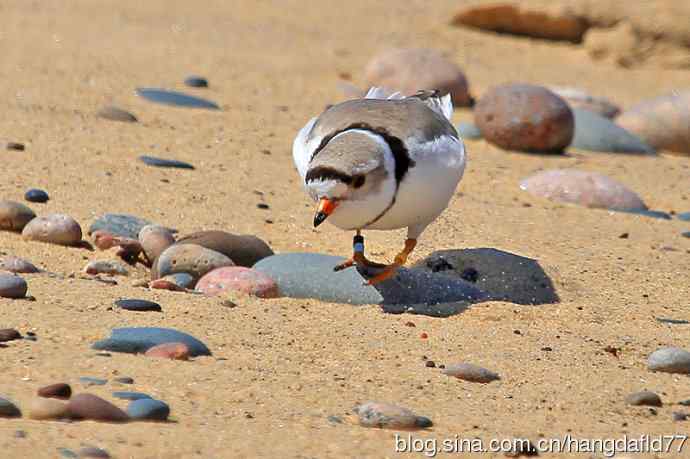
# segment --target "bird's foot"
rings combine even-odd
[[[334,271],[340,271],[353,266],[360,268],[360,272],[371,270],[375,272],[363,285],[375,285],[393,277],[400,267],[404,266],[410,253],[413,251],[416,245],[416,239],[406,239],[404,248],[395,258],[393,263],[386,265],[374,262],[367,259],[364,254],[363,236],[357,235],[354,240],[354,253],[352,257],[334,268]]]
[[[405,265],[410,254],[414,249],[416,245],[416,239],[407,239],[405,242],[405,246],[401,252],[396,256],[393,263],[383,267],[383,270],[369,279],[364,285],[375,285],[391,278],[395,275],[399,268]]]

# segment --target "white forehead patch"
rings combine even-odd
[[[316,179],[307,182],[306,185],[307,190],[313,200],[317,200],[321,197],[326,197],[330,198],[343,196],[347,192],[348,186],[339,181],[331,179]]]

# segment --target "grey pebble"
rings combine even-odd
[[[124,214],[114,214],[108,213],[97,218],[91,225],[88,231],[89,235],[96,231],[104,231],[114,235],[133,239],[137,239],[139,233],[143,227],[152,224],[147,220],[132,215]]]
[[[162,310],[161,306],[157,303],[151,301],[139,299],[121,299],[114,302],[115,306],[125,310],[143,312],[153,311],[154,312],[161,312]]]
[[[192,170],[196,168],[192,164],[185,162],[177,160],[162,158],[146,155],[141,155],[138,159],[147,165],[156,167],[167,168],[190,169]]]
[[[122,384],[134,384],[134,379],[130,377],[117,377],[113,379],[113,381]]]
[[[19,276],[11,274],[0,274],[0,297],[16,299],[25,297],[28,289],[28,286],[25,280]]]
[[[127,413],[131,419],[136,420],[166,421],[170,413],[170,407],[164,402],[149,398],[141,398],[130,403],[127,408]]]
[[[571,108],[575,118],[575,133],[571,145],[576,148],[590,151],[601,152],[628,153],[646,154],[651,155],[655,154],[655,150],[637,137],[614,123],[609,119],[591,111],[579,108]]]
[[[650,391],[645,390],[643,391],[637,392],[629,394],[625,399],[625,402],[630,405],[637,406],[647,406],[662,407],[662,401],[660,397],[655,393]]]
[[[19,417],[22,415],[20,410],[14,403],[9,400],[4,398],[0,398],[0,417],[10,418]]]
[[[111,458],[110,454],[106,450],[92,446],[82,447],[78,452],[78,458],[88,458],[107,459]]]
[[[154,88],[138,88],[136,91],[138,95],[147,100],[157,103],[174,106],[192,108],[200,108],[217,110],[221,109],[216,103],[197,97],[186,94],[180,92]]]
[[[129,122],[134,123],[138,121],[136,116],[125,110],[115,106],[107,106],[98,111],[97,116],[108,120],[124,122]]]
[[[112,330],[111,337],[97,342],[92,345],[92,349],[129,353],[144,353],[150,348],[160,344],[180,342],[186,344],[190,351],[190,356],[211,355],[211,352],[205,344],[197,339],[190,335],[173,329],[153,327],[132,327],[128,328],[117,328]]]
[[[653,352],[648,359],[648,369],[652,371],[687,374],[690,374],[690,352],[676,347],[665,347]]]
[[[209,87],[207,79],[199,76],[190,76],[184,80],[184,82],[187,86],[197,88],[205,88]]]
[[[661,323],[671,324],[676,325],[681,325],[690,324],[690,321],[685,320],[681,319],[676,319],[666,318],[656,317],[656,320]]]
[[[682,213],[678,213],[676,216],[676,218],[684,221],[690,221],[690,212],[684,212]]]
[[[481,383],[488,383],[501,379],[498,374],[485,368],[468,363],[457,363],[459,364],[448,365],[442,371],[443,374],[467,381]]]
[[[687,421],[690,417],[687,413],[681,412],[673,412],[672,415],[672,420],[676,422]]]
[[[43,190],[39,189],[29,189],[25,194],[24,199],[30,202],[39,203],[44,203],[48,201],[49,197],[48,193]]]
[[[429,418],[417,415],[409,409],[383,402],[368,401],[355,407],[354,411],[358,416],[359,424],[365,427],[369,427],[393,429],[424,429],[432,426],[433,424]]]
[[[56,448],[59,453],[61,457],[68,459],[78,459],[78,454],[73,451],[67,448],[61,448]]]

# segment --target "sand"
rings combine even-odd
[[[64,380],[80,392],[79,376],[135,378],[133,387],[170,403],[173,422],[118,425],[0,419],[0,448],[3,457],[57,458],[57,448],[96,444],[118,458],[336,458],[395,457],[394,431],[361,428],[350,421],[354,403],[370,399],[394,402],[432,419],[436,425],[421,438],[553,438],[569,433],[580,439],[685,433],[688,425],[671,421],[672,403],[690,398],[687,377],[648,372],[645,358],[661,345],[689,346],[690,326],[661,324],[654,317],[690,318],[690,239],[680,237],[689,224],[556,204],[525,195],[518,187],[519,179],[539,169],[573,167],[604,173],[632,187],[654,210],[690,212],[690,157],[637,157],[572,151],[566,158],[507,153],[480,141],[468,141],[469,165],[456,197],[442,217],[425,232],[411,262],[439,249],[491,247],[536,259],[551,276],[562,302],[538,307],[488,301],[450,319],[383,314],[378,306],[355,307],[308,300],[244,300],[230,309],[217,298],[130,287],[131,280],[146,276],[142,268],[115,286],[63,276],[80,271],[88,261],[113,255],[26,241],[12,233],[0,233],[0,252],[21,256],[62,277],[26,275],[35,302],[0,300],[1,326],[36,332],[39,341],[14,341],[1,350],[0,392],[25,407],[39,386]],[[12,2],[1,5],[0,140],[25,142],[26,152],[0,151],[0,198],[20,200],[31,186],[48,190],[51,201],[30,206],[39,213],[60,212],[72,215],[86,228],[95,216],[108,212],[132,213],[187,232],[211,228],[259,235],[278,252],[309,251],[347,255],[352,236],[328,225],[312,229],[313,210],[292,167],[291,145],[298,128],[327,104],[343,100],[335,85],[343,73],[361,86],[364,66],[372,55],[393,46],[427,46],[440,49],[465,69],[474,95],[497,83],[512,81],[580,87],[626,105],[690,84],[690,72],[649,69],[626,70],[591,61],[579,46],[488,34],[447,26],[448,18],[464,2],[336,2],[170,1],[128,2],[79,0],[72,2]],[[175,327],[202,339],[215,354],[188,362],[170,362],[129,355],[95,356],[89,345],[117,326]],[[144,86],[180,89],[218,101],[220,112],[162,107],[137,98],[134,88]],[[503,380],[486,385],[458,382],[424,365],[423,356],[440,363],[473,362],[500,373]],[[370,233],[367,244],[374,258],[390,260],[401,246],[403,232]],[[667,405],[655,411],[624,406],[624,396],[644,388],[658,392]],[[151,299],[163,305],[164,314],[111,310],[113,300],[126,297]],[[196,171],[153,169],[135,160],[143,153],[193,162]],[[96,111],[109,102],[130,110],[141,120],[136,125],[97,119]],[[191,73],[209,77],[208,90],[185,88],[181,81]],[[126,387],[112,383],[87,390],[111,399],[110,392]],[[471,111],[457,110],[454,120],[471,119]],[[258,209],[260,190],[270,210]],[[609,345],[620,349],[616,357],[604,349]],[[329,422],[328,416],[341,416],[342,424]]]

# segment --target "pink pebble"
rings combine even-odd
[[[190,352],[188,347],[185,343],[173,342],[171,343],[165,343],[152,347],[145,352],[145,356],[157,358],[166,358],[176,360],[188,360]]]
[[[269,277],[263,273],[246,267],[233,266],[231,267],[222,267],[211,271],[202,277],[196,285],[196,289],[208,295],[218,295],[227,292],[236,291],[262,298],[275,298],[279,296],[278,288],[275,282]]]

